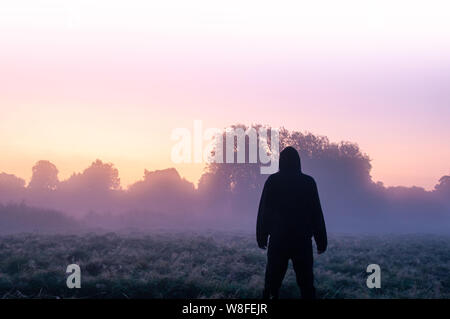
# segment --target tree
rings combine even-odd
[[[62,188],[66,190],[74,190],[91,192],[94,191],[103,191],[116,190],[120,189],[120,182],[119,173],[112,163],[104,163],[98,159],[90,165],[90,166],[81,173],[74,174],[67,180],[62,183]]]
[[[0,174],[0,191],[2,192],[13,191],[22,190],[25,186],[25,180],[15,176],[16,175],[8,174],[3,172],[1,173]]]
[[[34,165],[32,169],[33,174],[30,182],[28,186],[29,189],[46,191],[51,190],[55,190],[59,183],[58,174],[59,172],[55,165],[50,162],[45,160],[41,160]]]
[[[450,176],[444,176],[440,178],[439,182],[440,183],[435,186],[435,191],[439,194],[446,195],[450,197]]]

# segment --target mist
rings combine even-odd
[[[182,178],[174,168],[154,171],[145,170],[141,179],[125,189],[121,186],[119,172],[112,163],[105,163],[97,158],[88,168],[64,180],[58,179],[58,168],[48,160],[41,160],[32,167],[32,177],[28,185],[21,177],[0,172],[0,233],[29,232],[67,232],[87,230],[159,229],[180,230],[203,230],[212,229],[254,232],[259,199],[264,183],[268,176],[260,173],[260,163],[208,163],[197,186]],[[433,190],[428,191],[420,187],[387,187],[371,178],[371,158],[362,152],[356,143],[348,142],[331,143],[327,137],[280,129],[280,149],[290,145],[297,149],[301,157],[303,172],[314,177],[317,183],[328,231],[334,233],[448,233],[450,229],[450,176],[444,176],[437,181]],[[246,159],[250,141],[246,138]],[[241,128],[248,129],[243,125],[234,125]]]

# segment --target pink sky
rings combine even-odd
[[[236,123],[261,123],[328,136],[332,141],[348,140],[357,143],[373,159],[373,179],[389,185],[422,186],[430,190],[440,177],[450,173],[450,20],[445,17],[446,2],[407,2],[408,6],[382,1],[370,8],[363,7],[356,1],[343,1],[338,7],[331,1],[322,6],[289,2],[275,6],[262,1],[258,6],[231,1],[219,6],[203,1],[188,2],[170,1],[165,4],[150,4],[146,1],[98,1],[95,7],[84,1],[4,1],[0,6],[0,150],[0,170],[29,179],[32,165],[38,160],[47,159],[57,164],[61,179],[85,168],[96,158],[115,163],[125,186],[142,177],[144,169],[175,167],[190,180],[196,181],[201,173],[202,165],[175,165],[170,161],[171,131],[178,127],[192,128],[194,119],[202,119],[205,127],[223,127]]]

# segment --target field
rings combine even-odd
[[[265,251],[257,249],[253,235],[237,233],[154,233],[148,234],[89,233],[76,235],[48,235],[28,234],[0,236],[0,298],[260,298],[266,258]],[[329,238],[329,251],[315,258],[315,278],[318,297],[323,298],[450,298],[450,237],[418,235],[390,236],[358,236],[334,235]],[[81,289],[68,289],[66,285],[66,266],[73,263],[79,264],[81,268]],[[373,263],[381,266],[381,289],[368,289],[366,285],[366,266]],[[298,298],[299,294],[291,264],[281,290],[282,298]]]

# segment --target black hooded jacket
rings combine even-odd
[[[305,238],[309,240],[314,237],[318,250],[325,251],[327,246],[327,237],[325,224],[316,184],[313,178],[301,172],[301,167],[300,158],[297,151],[291,147],[287,147],[280,153],[279,166],[279,172],[270,176],[265,183],[259,206],[256,232],[258,245],[262,247],[266,246],[269,235],[270,240],[288,244],[304,242]]]

